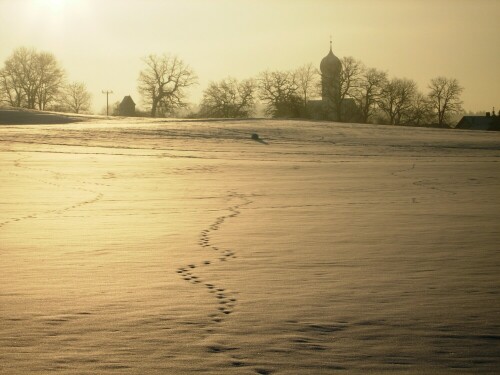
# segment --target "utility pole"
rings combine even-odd
[[[106,100],[107,104],[106,109],[106,115],[109,116],[109,94],[111,94],[114,92],[111,90],[102,90],[102,93],[105,94],[106,94]]]

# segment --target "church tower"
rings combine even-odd
[[[328,54],[322,60],[320,64],[321,77],[322,85],[322,101],[325,102],[331,101],[331,97],[337,97],[340,93],[340,77],[342,66],[340,59],[333,54],[332,49],[332,42],[330,39],[330,50]]]

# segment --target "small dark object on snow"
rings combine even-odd
[[[251,136],[251,139],[262,144],[267,145],[268,145],[267,141],[266,143],[262,138],[261,139],[257,133],[253,133]]]

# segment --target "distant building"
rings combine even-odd
[[[339,58],[333,54],[332,47],[332,43],[330,40],[330,49],[328,54],[322,60],[320,64],[321,79],[322,93],[322,101],[326,102],[331,100],[332,95],[340,95],[340,77],[342,70],[342,64]]]
[[[500,116],[497,116],[494,110],[491,116],[490,112],[486,112],[485,116],[464,116],[458,123],[455,127],[455,129],[481,130],[494,131],[500,131]]]
[[[321,100],[312,100],[308,101],[308,116],[315,119],[322,119],[337,120],[341,117],[345,121],[354,121],[358,119],[359,115],[359,110],[353,98],[345,98],[341,103],[341,116],[339,115],[337,105],[332,99],[340,96],[341,85],[340,80],[342,69],[342,64],[339,58],[335,56],[332,50],[332,43],[330,40],[330,49],[328,54],[320,61],[321,83]]]
[[[131,97],[132,96],[125,96],[120,104],[119,103],[118,114],[121,116],[135,116],[135,104]]]

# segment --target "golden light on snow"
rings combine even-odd
[[[498,228],[498,137],[496,133],[317,122],[258,120],[214,122],[180,122],[142,119],[57,125],[0,126],[0,338],[3,372],[15,374],[56,372],[113,374],[162,373],[238,374],[242,373],[329,374],[339,368],[353,374],[388,372],[447,374],[461,368],[484,374],[499,367],[497,340],[499,243]],[[256,131],[267,145],[249,138]]]

